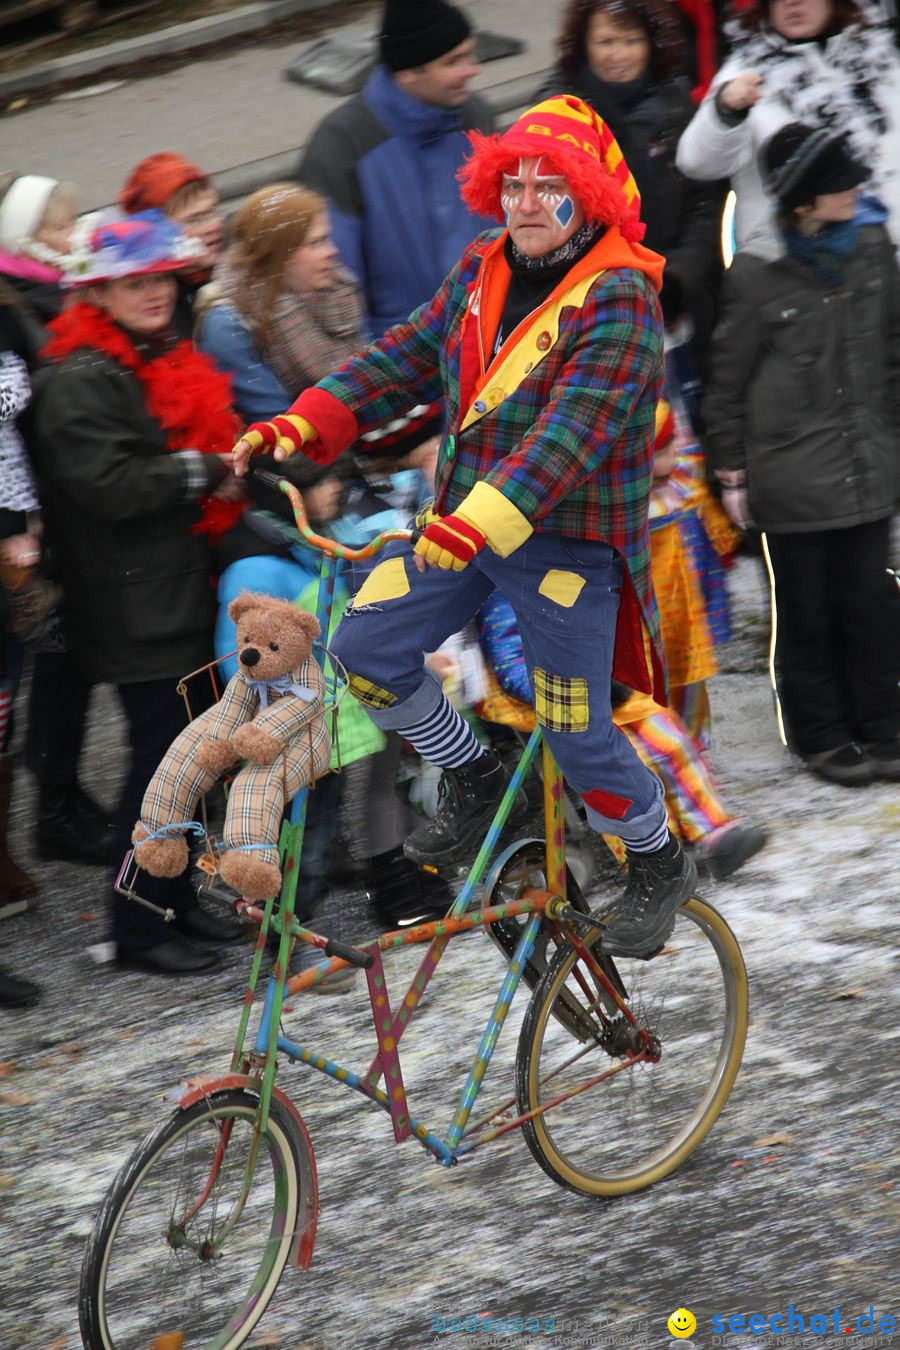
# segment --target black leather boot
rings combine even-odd
[[[694,892],[697,882],[697,869],[671,834],[663,848],[651,853],[639,853],[627,850],[629,869],[627,885],[621,902],[602,939],[602,950],[609,954],[643,958],[651,956],[662,947],[674,928],[677,910]]]
[[[77,783],[50,787],[41,786],[35,840],[35,849],[39,857],[49,860],[60,860],[99,864],[109,864],[119,860],[114,857],[115,833],[105,818],[106,814]]]
[[[438,867],[462,861],[482,840],[506,790],[510,775],[494,751],[487,751],[476,760],[457,769],[444,769],[440,785],[438,806],[434,818],[418,827],[405,842],[404,851],[407,857],[420,864],[431,864]],[[509,819],[514,820],[527,811],[527,799],[521,791]]]
[[[39,1000],[41,992],[39,987],[29,981],[20,980],[10,975],[0,967],[0,1007],[11,1008],[17,1008],[31,1006]]]
[[[122,967],[172,977],[197,975],[221,968],[221,961],[214,952],[194,946],[175,936],[151,947],[134,949],[118,946],[116,961]]]
[[[174,931],[189,941],[213,945],[237,942],[249,937],[249,925],[240,918],[212,913],[204,908],[197,906],[181,913],[171,925]]]
[[[424,872],[404,855],[404,847],[400,846],[369,859],[368,894],[386,930],[444,918],[452,903],[453,897],[447,884],[442,878]]]

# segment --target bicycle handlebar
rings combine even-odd
[[[346,961],[351,965],[359,968],[368,969],[374,965],[374,956],[350,945],[333,938],[329,938],[324,947],[325,954],[329,957],[337,957]]]
[[[297,488],[288,480],[266,470],[253,470],[255,477],[261,482],[284,493],[290,501],[298,531],[306,541],[331,557],[336,557],[351,561],[357,561],[369,558],[381,550],[386,543],[393,541],[409,541],[412,537],[412,530],[397,530],[383,531],[366,546],[354,549],[318,534],[311,529],[301,494]]]

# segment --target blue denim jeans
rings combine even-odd
[[[612,724],[610,695],[613,649],[623,573],[623,560],[608,544],[537,533],[505,560],[485,548],[463,572],[416,568],[411,544],[391,544],[347,611],[332,645],[350,675],[351,689],[382,729],[402,731],[434,713],[444,696],[439,681],[424,666],[424,653],[433,651],[471,620],[495,587],[511,602],[519,625],[538,721],[569,784],[585,801],[589,821],[595,829],[636,843],[645,840],[666,821],[660,780],[642,764],[627,738]]]

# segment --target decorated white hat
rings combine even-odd
[[[128,215],[113,211],[83,217],[76,229],[62,285],[72,288],[127,277],[180,270],[196,264],[203,255],[203,246],[199,241],[187,235],[159,210],[149,210]]]

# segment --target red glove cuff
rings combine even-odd
[[[302,453],[315,463],[326,466],[336,461],[360,436],[356,417],[338,398],[317,386],[304,390],[287,412],[304,418],[317,430],[317,439],[303,445]]]

